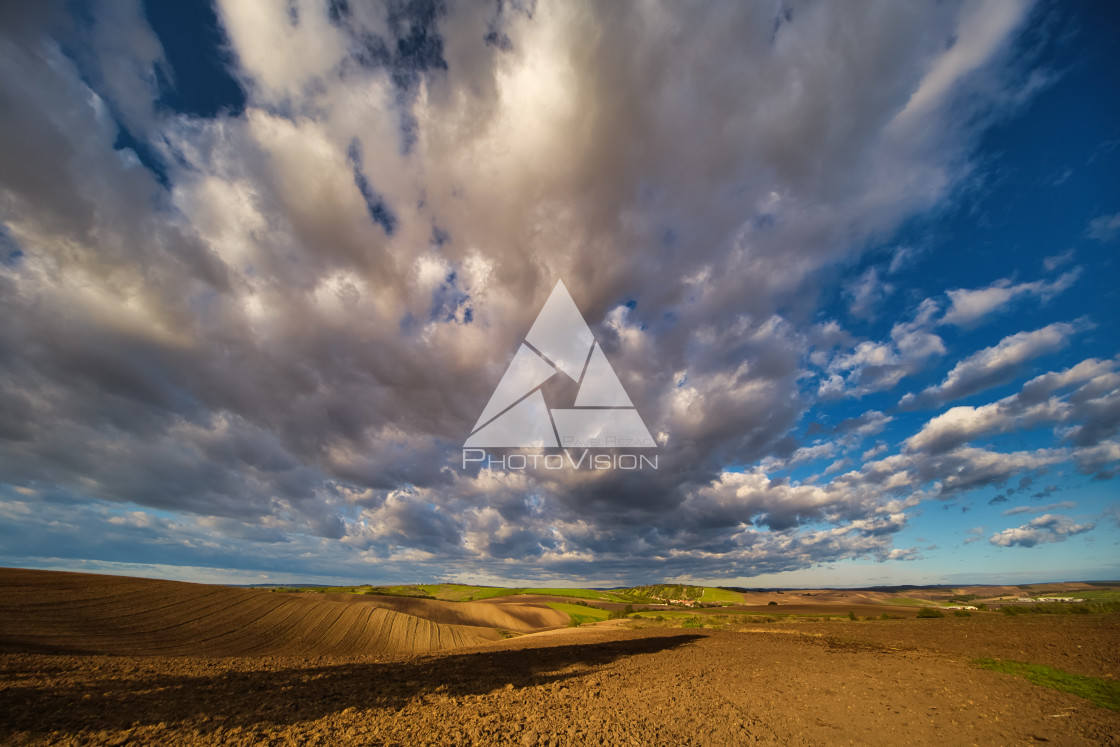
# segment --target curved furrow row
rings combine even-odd
[[[381,605],[348,603],[323,595],[307,596],[177,582],[69,573],[0,569],[0,651],[28,651],[121,654],[234,656],[296,654],[300,655],[411,654],[481,643],[499,638],[495,626],[514,629],[542,613],[537,610],[521,611],[521,616],[491,606],[480,610],[476,604],[459,610],[441,605],[416,605],[396,610]]]

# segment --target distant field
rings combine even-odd
[[[654,619],[658,618],[674,620],[685,619],[698,616],[698,612],[689,610],[650,610],[646,611],[635,612],[634,617],[649,619]]]
[[[338,590],[350,593],[359,593],[411,597],[423,597],[448,601],[475,601],[493,597],[509,595],[511,590],[498,587],[484,587],[455,584],[415,584],[409,585],[342,587]]]
[[[1120,604],[1120,587],[1107,588],[1102,583],[1088,589],[1086,584],[1050,584],[1026,589],[1019,587],[956,587],[909,593],[929,593],[929,599],[906,595],[905,590],[897,592],[846,590],[785,590],[783,596],[778,593],[743,593],[722,588],[680,584],[652,584],[625,588],[601,589],[558,587],[488,587],[460,584],[413,584],[405,585],[334,587],[292,587],[273,590],[314,594],[347,594],[416,597],[453,602],[469,602],[503,600],[516,601],[518,597],[534,597],[537,603],[567,598],[609,605],[664,605],[673,600],[683,600],[730,608],[765,606],[767,601],[775,601],[782,609],[749,610],[757,614],[795,615],[808,617],[846,615],[850,609],[862,617],[876,617],[881,614],[865,608],[869,605],[905,607],[916,610],[922,607],[944,608],[951,605],[976,605],[993,598],[1013,599],[1018,596],[1074,596],[1099,604]]]
[[[714,587],[704,587],[701,599],[702,602],[741,604],[745,601],[742,593]]]
[[[1058,594],[1052,596],[1069,596],[1099,602],[1120,601],[1120,590],[1114,589],[1106,590],[1081,590],[1073,592]]]
[[[476,601],[511,596],[525,595],[565,597],[619,604],[652,604],[675,599],[696,600],[706,603],[743,604],[744,596],[737,592],[711,587],[660,584],[608,590],[560,587],[519,587],[513,588],[485,587],[451,584],[439,584],[427,585],[411,585],[291,588],[286,590],[314,593],[332,592],[377,594],[397,596],[426,597],[449,601]]]
[[[587,589],[559,588],[533,588],[531,589],[521,589],[516,593],[523,594],[560,596],[617,603],[627,603],[633,600],[619,593],[611,591],[602,591]]]
[[[553,609],[567,614],[575,624],[583,624],[589,622],[595,622],[607,619],[610,613],[608,611],[598,607],[593,607],[564,603],[551,602],[546,605]]]
[[[801,611],[789,612],[782,612],[775,608],[769,610],[748,611],[706,610],[651,610],[637,612],[631,617],[642,620],[664,620],[678,622],[694,619],[700,620],[702,624],[741,625],[770,620],[776,621],[826,619],[846,619],[847,612],[838,609],[830,612],[805,612]]]

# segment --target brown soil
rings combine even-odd
[[[626,622],[558,630],[419,655],[241,656],[120,656],[11,653],[0,655],[0,744],[234,744],[509,745],[968,744],[1120,744],[1120,715],[1072,695],[1036,686],[1023,679],[972,667],[972,657],[991,656],[1048,664],[1082,674],[1112,678],[1120,674],[1120,615],[992,616],[859,622],[765,623],[738,630],[631,629]],[[372,609],[357,602],[336,607]]]
[[[320,598],[352,604],[363,604],[419,617],[439,623],[495,628],[524,633],[534,632],[553,627],[564,627],[568,621],[568,615],[540,604],[513,602],[508,600],[498,603],[464,602],[452,602],[410,597],[337,593],[313,595]]]
[[[369,605],[349,605],[311,595],[287,595],[247,589],[123,577],[0,568],[0,652],[172,655],[184,654],[213,656],[414,653],[464,646],[501,638],[495,627],[472,624],[446,624]]]

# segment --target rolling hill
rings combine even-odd
[[[196,655],[201,656],[411,654],[478,644],[501,638],[497,627],[522,632],[565,624],[566,616],[551,609],[521,605],[454,605],[401,598],[401,604],[384,603],[385,597],[353,596],[344,602],[331,595],[290,594],[179,582],[88,574],[0,568],[0,652],[78,653],[132,655]]]

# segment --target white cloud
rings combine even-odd
[[[891,389],[907,376],[917,373],[934,357],[945,355],[945,343],[934,330],[941,325],[970,326],[1007,306],[1016,299],[1033,296],[1045,302],[1069,288],[1080,276],[1081,268],[1075,268],[1050,282],[1042,280],[1013,284],[1007,279],[998,280],[989,287],[973,290],[958,289],[948,291],[950,306],[941,315],[941,306],[934,297],[923,300],[910,321],[899,321],[890,330],[890,343],[863,340],[850,352],[841,352],[829,358],[820,348],[815,350],[810,362],[825,369],[818,386],[818,395],[826,399],[844,395],[855,396]],[[996,380],[1016,369],[1016,356],[1034,357],[1043,353],[1031,351],[1049,334],[1073,327],[1052,325],[1032,333],[1021,333],[1022,337],[1009,337],[996,346],[962,361],[940,387],[931,387],[920,395],[908,394],[902,400],[903,407],[927,407],[941,400],[940,394],[957,390],[969,391],[987,376]],[[874,302],[892,289],[879,281],[876,269],[870,268],[844,290],[852,302],[851,313],[857,316],[868,316]],[[979,366],[988,366],[985,374]]]
[[[929,359],[946,353],[942,339],[930,331],[932,315],[937,309],[935,302],[928,301],[920,306],[913,321],[896,323],[892,328],[890,342],[861,341],[851,352],[839,352],[828,362],[818,390],[818,397],[848,396],[862,396],[873,392],[892,389],[902,379],[919,371]]]
[[[1080,524],[1075,523],[1067,516],[1055,514],[1044,514],[1019,527],[1006,529],[993,535],[989,539],[990,543],[997,546],[1008,547],[1014,546],[1031,547],[1040,544],[1065,541],[1069,537],[1088,532],[1095,528],[1095,522]]]
[[[851,434],[856,436],[861,440],[869,436],[875,435],[883,431],[895,418],[877,410],[868,410],[860,415],[840,422],[836,427],[836,431],[841,434]]]
[[[1113,440],[1106,440],[1091,445],[1085,446],[1077,450],[1074,457],[1080,471],[1087,474],[1093,474],[1101,479],[1111,479],[1117,475],[1120,462],[1120,442]]]
[[[849,283],[844,290],[845,294],[850,300],[850,313],[855,316],[868,319],[874,318],[876,307],[895,290],[891,284],[883,282],[879,277],[877,268],[871,267],[860,276]]]
[[[894,252],[888,269],[888,273],[893,275],[906,267],[912,263],[918,254],[918,252],[914,247],[906,246],[900,246]]]
[[[960,289],[946,291],[951,303],[943,318],[942,323],[964,326],[974,324],[1006,306],[1016,299],[1033,295],[1045,302],[1071,287],[1080,275],[1080,268],[1076,268],[1065,273],[1051,282],[1042,281],[1014,284],[1008,279],[1002,279],[985,288],[972,290]]]
[[[861,460],[865,462],[887,451],[888,447],[886,443],[880,442],[874,446],[861,454]]]
[[[1087,237],[1103,242],[1110,242],[1120,236],[1120,211],[1119,213],[1102,215],[1091,220],[1085,232]]]
[[[1044,258],[1043,263],[1044,269],[1048,272],[1052,272],[1060,267],[1072,262],[1074,258],[1074,251],[1070,249],[1058,254],[1049,256]]]
[[[1026,430],[1043,425],[1055,426],[1076,422],[1065,435],[1075,443],[1085,446],[1088,440],[1103,438],[1114,434],[1120,427],[1120,378],[1116,371],[1117,362],[1088,359],[1064,371],[1044,374],[1028,381],[1019,392],[992,403],[980,406],[957,406],[929,420],[919,431],[905,441],[906,449],[913,451],[942,452],[979,438],[1019,430]],[[1050,396],[1056,391],[1076,384],[1081,385],[1071,392],[1058,396]],[[1090,439],[1082,438],[1091,433]]]
[[[1002,516],[1009,516],[1027,513],[1045,513],[1050,511],[1063,510],[1071,510],[1076,507],[1076,503],[1071,501],[1065,501],[1057,503],[1042,506],[1020,506],[1009,509],[1002,512]]]
[[[1058,351],[1067,345],[1074,334],[1084,328],[1084,324],[1055,323],[1034,331],[1017,333],[1004,338],[994,346],[978,351],[958,363],[949,372],[941,384],[926,389],[917,395],[907,394],[899,403],[905,407],[930,407],[974,394],[1012,379],[1020,370],[1024,363],[1035,358]]]

